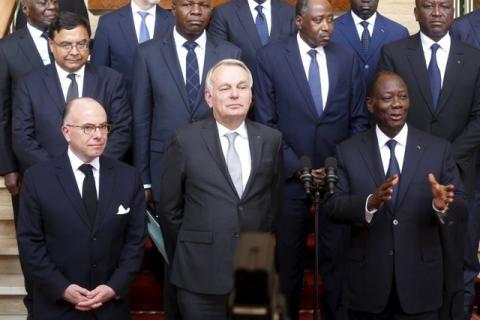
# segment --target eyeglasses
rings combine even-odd
[[[55,44],[63,50],[69,52],[75,47],[78,51],[82,51],[88,49],[89,45],[89,41],[88,40],[84,40],[76,43],[65,42],[57,43],[56,41],[52,40]]]
[[[101,123],[103,124],[95,125],[91,124],[77,125],[66,124],[67,127],[80,128],[86,136],[87,135],[92,135],[96,130],[97,129],[101,132],[99,133],[105,134],[110,133],[112,127],[111,124],[105,123]]]

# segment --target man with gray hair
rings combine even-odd
[[[227,59],[219,62],[208,72],[206,79],[205,100],[213,112],[214,119],[206,119],[177,129],[165,156],[164,169],[160,184],[161,190],[158,212],[165,232],[167,252],[170,260],[170,281],[177,289],[177,296],[182,320],[204,320],[225,319],[227,297],[233,286],[234,258],[240,234],[247,231],[272,232],[280,200],[282,158],[281,149],[281,134],[276,130],[245,119],[252,100],[252,76],[245,64],[237,60]]]

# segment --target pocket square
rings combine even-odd
[[[116,214],[119,215],[126,214],[130,212],[130,208],[124,208],[123,205],[120,205],[118,208],[118,210]]]

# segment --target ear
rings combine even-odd
[[[67,142],[68,143],[69,143],[71,139],[70,135],[70,131],[68,127],[64,125],[63,125],[61,129],[62,131],[62,133],[64,137]]]
[[[300,31],[302,29],[303,17],[299,15],[296,15],[295,19],[295,23],[298,31]]]
[[[205,90],[204,96],[205,100],[210,108],[214,107],[213,106],[213,97],[211,93],[206,89]]]
[[[26,1],[25,1],[22,7],[22,11],[27,18],[28,16],[28,11],[29,9]]]
[[[417,7],[414,7],[414,13],[415,19],[418,23],[419,20],[418,15],[418,11]]]
[[[374,100],[372,97],[367,97],[366,99],[366,103],[368,111],[373,114],[373,110]]]

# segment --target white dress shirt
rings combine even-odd
[[[85,176],[83,172],[78,169],[84,162],[80,159],[73,153],[69,146],[67,153],[74,175],[80,194],[83,198],[83,184]],[[92,165],[93,169],[92,169],[95,182],[96,191],[97,195],[97,200],[99,193],[99,176],[100,164],[99,157],[94,159],[88,164]],[[79,128],[74,128],[77,130],[82,130]]]
[[[368,22],[368,24],[367,28],[371,38],[373,34],[374,25],[376,20],[377,14],[376,12],[369,18],[366,20],[364,20],[359,17],[351,10],[351,15],[353,19],[359,38],[360,41],[361,39],[364,28],[360,23],[364,21]]]
[[[263,14],[264,14],[267,24],[269,36],[271,33],[272,20],[271,15],[271,0],[266,0],[265,2],[261,4],[263,8],[262,9]],[[258,15],[258,11],[255,8],[260,4],[252,0],[248,0],[248,4],[251,12],[254,24]]]
[[[329,82],[327,62],[325,53],[324,48],[320,46],[316,48],[317,52],[317,62],[319,67],[320,77],[322,96],[323,108],[325,109],[327,103],[329,87]],[[311,58],[308,52],[312,49],[300,36],[300,32],[297,35],[297,40],[304,70],[308,80],[308,74]]]
[[[440,46],[436,54],[437,60],[437,64],[439,68],[441,76],[441,83],[443,88],[443,82],[449,54],[451,43],[451,36],[447,33],[443,38],[436,43]],[[422,47],[424,53],[426,64],[427,70],[431,59],[432,52],[431,47],[435,42],[420,31],[420,36]]]
[[[177,54],[180,64],[183,76],[185,82],[186,84],[186,59],[188,51],[183,45],[188,40],[181,36],[178,32],[175,26],[173,33]],[[204,62],[205,56],[207,38],[205,30],[200,37],[195,40],[197,46],[194,51],[197,57],[199,71],[200,84],[202,80]]]
[[[72,81],[68,77],[68,76],[71,72],[68,72],[63,69],[55,62],[55,64],[57,72],[60,82],[64,98],[66,100],[68,89]],[[83,85],[84,79],[85,65],[80,68],[80,69],[75,72],[74,72],[78,88],[78,91],[79,97],[83,97]]]
[[[48,40],[42,37],[43,31],[40,30],[34,27],[27,22],[27,28],[33,40],[38,52],[39,53],[44,65],[47,65],[51,63],[48,48]]]
[[[150,40],[154,37],[155,26],[156,10],[156,5],[155,5],[151,8],[147,10],[143,10],[133,1],[131,1],[131,6],[133,18],[134,22],[135,32],[137,36],[137,42],[139,39],[140,31],[140,27],[142,19],[138,12],[147,12],[148,14],[145,19],[145,21],[147,28],[149,32]]]
[[[228,138],[224,135],[226,134],[234,132],[238,133],[234,143],[237,153],[239,157],[242,168],[242,179],[243,189],[244,191],[250,176],[251,168],[251,156],[248,138],[247,130],[244,121],[236,130],[231,130],[225,127],[217,122],[217,126],[221,145],[223,153],[225,160],[227,157],[227,152],[229,143]]]

